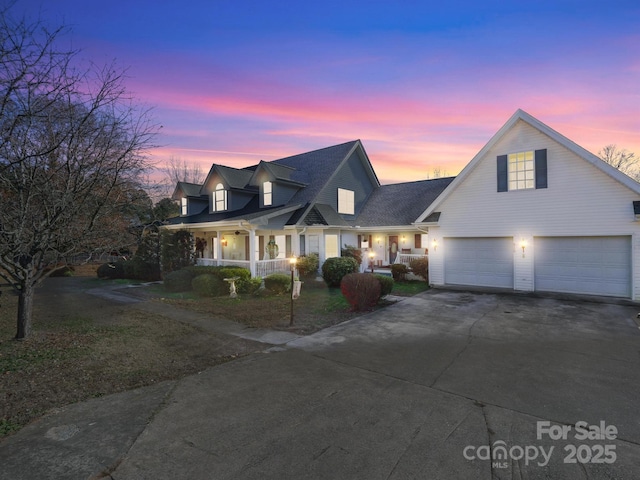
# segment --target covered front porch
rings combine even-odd
[[[363,261],[362,270],[370,270],[373,264],[374,269],[383,271],[394,264],[404,264],[408,266],[412,260],[420,258],[428,258],[428,234],[422,231],[410,230],[384,231],[378,229],[374,230],[355,232],[343,236],[343,244],[354,245],[361,249]]]

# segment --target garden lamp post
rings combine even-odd
[[[294,322],[294,313],[293,309],[294,293],[294,275],[296,266],[297,258],[294,256],[292,256],[289,261],[290,261],[291,279],[291,287],[290,310],[290,322],[289,326],[292,326]]]
[[[374,272],[374,262],[375,252],[371,251],[369,253],[370,265],[372,275]]]

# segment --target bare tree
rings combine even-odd
[[[636,157],[634,152],[629,152],[625,149],[620,149],[614,144],[609,144],[598,152],[598,156],[604,161],[610,165],[631,177],[637,180],[640,178],[640,158]]]
[[[48,269],[68,256],[114,248],[123,239],[122,232],[130,226],[131,218],[127,211],[139,192],[139,175],[149,166],[144,153],[150,147],[156,128],[149,119],[148,112],[137,109],[123,86],[123,72],[112,65],[99,69],[76,70],[72,65],[77,57],[76,52],[58,47],[63,28],[51,30],[41,22],[13,18],[9,7],[0,11],[0,200],[0,276],[10,283],[19,295],[16,338],[23,339],[30,334],[34,288],[47,276]]]
[[[199,165],[187,162],[187,161],[178,157],[171,156],[167,162],[166,171],[167,177],[173,188],[179,182],[184,182],[196,184],[201,184],[204,180],[204,173]]]

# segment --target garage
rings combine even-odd
[[[447,238],[445,252],[445,283],[453,285],[469,285],[508,288],[514,288],[513,276],[514,272],[513,257],[513,239],[509,237],[503,238]]]
[[[623,297],[631,297],[631,238],[627,236],[609,237],[535,237],[535,289],[541,291],[561,292]]]

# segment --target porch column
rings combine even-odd
[[[217,257],[215,263],[216,266],[220,265],[219,260],[223,258],[222,234],[220,230],[216,230],[217,244],[218,244]]]
[[[256,265],[256,233],[254,228],[249,229],[249,267],[252,279],[256,277],[257,270]]]
[[[292,242],[292,255],[296,257],[300,257],[300,235],[297,229],[293,229]]]

